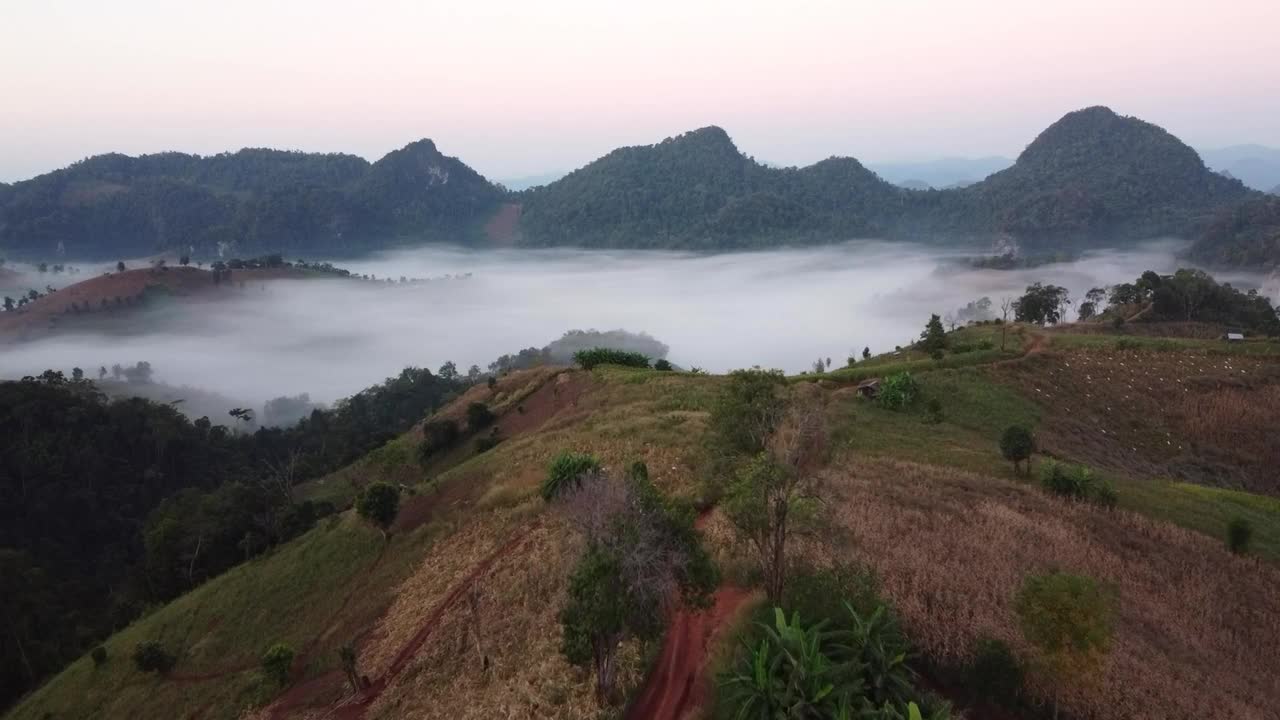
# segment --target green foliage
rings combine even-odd
[[[945,350],[948,344],[946,333],[939,315],[932,314],[921,336],[921,340],[917,345],[920,350],[930,354]]]
[[[1255,195],[1244,201],[1227,206],[1220,210],[1209,225],[1196,239],[1190,250],[1191,257],[1205,265],[1256,268],[1274,267],[1280,262],[1280,250],[1277,246],[1277,240],[1280,236],[1280,196]]]
[[[753,456],[764,450],[766,440],[780,422],[785,406],[782,391],[786,385],[786,378],[780,370],[764,370],[756,368],[732,371],[712,409],[710,421],[711,433],[719,453],[729,455]]]
[[[474,445],[474,450],[476,454],[481,454],[490,450],[500,444],[503,438],[495,434],[476,438]]]
[[[423,439],[419,445],[418,454],[420,462],[424,464],[428,462],[440,453],[454,446],[460,438],[461,432],[456,421],[450,419],[431,420],[423,424],[422,431]]]
[[[944,419],[942,405],[940,400],[935,397],[930,397],[926,404],[926,421],[930,424],[940,424]]]
[[[1234,554],[1243,555],[1248,553],[1253,535],[1253,526],[1247,519],[1240,517],[1234,517],[1227,524],[1227,547]]]
[[[1047,285],[1037,282],[1027,287],[1024,295],[1013,303],[1016,321],[1041,325],[1056,324],[1062,319],[1066,305],[1070,303],[1067,289],[1059,286]]]
[[[93,648],[90,655],[95,668],[105,665],[108,659],[108,654],[107,649],[103,646],[100,645]]]
[[[1113,592],[1089,577],[1054,572],[1043,575],[1028,575],[1015,599],[1014,606],[1024,636],[1039,654],[1039,670],[1047,680],[1056,683],[1080,682],[1099,671],[1111,644],[1114,599]]]
[[[144,672],[152,672],[162,675],[167,675],[176,664],[177,658],[159,643],[154,641],[146,641],[137,644],[132,657],[134,663],[138,670]]]
[[[662,371],[671,371],[674,369],[672,364],[664,358],[659,358],[654,362],[653,367],[655,370]]]
[[[887,376],[880,384],[880,392],[877,398],[877,402],[880,406],[890,410],[903,410],[909,407],[920,394],[919,384],[909,372],[905,371]]]
[[[1064,497],[1092,502],[1106,507],[1114,507],[1118,498],[1113,486],[1084,465],[1064,463],[1053,459],[1048,459],[1040,465],[1040,477],[1042,485],[1051,493]]]
[[[466,413],[468,430],[473,433],[491,424],[496,420],[496,416],[485,403],[479,402],[472,402],[467,407]]]
[[[358,514],[385,532],[394,521],[399,511],[400,497],[400,492],[397,486],[384,482],[375,482],[370,484],[361,492],[356,501],[356,509]]]
[[[646,368],[650,367],[650,360],[648,356],[638,352],[626,351],[602,347],[576,351],[573,356],[574,361],[584,369],[590,370],[600,365],[607,364],[631,367]]]
[[[1035,449],[1034,437],[1027,427],[1020,425],[1013,425],[1006,428],[1001,437],[999,445],[1003,457],[1014,464],[1015,473],[1019,470],[1019,463],[1029,460]]]
[[[295,656],[294,650],[286,644],[276,643],[269,648],[263,655],[261,659],[261,665],[264,675],[281,687],[285,686],[289,683],[291,670]]]
[[[987,637],[980,639],[974,651],[973,659],[965,671],[965,685],[977,699],[1009,708],[1016,706],[1025,684],[1025,672],[1017,657],[1004,641]]]
[[[842,712],[847,716],[853,698],[862,696],[857,665],[843,664],[830,658],[836,641],[821,622],[808,627],[802,625],[798,612],[789,621],[781,608],[774,608],[774,625],[760,624],[763,635],[757,647],[747,647],[747,655],[721,682],[729,701],[736,710],[735,717],[744,720],[757,718],[761,720],[836,717]]]
[[[592,454],[567,451],[559,452],[552,460],[548,469],[548,474],[541,487],[540,493],[544,500],[549,502],[571,489],[579,486],[586,475],[600,471],[601,467],[599,459]]]

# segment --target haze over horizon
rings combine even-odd
[[[726,127],[743,152],[780,165],[803,165],[837,153],[872,163],[958,156],[1016,155],[1038,132],[1070,110],[1101,103],[1160,125],[1198,149],[1250,143],[1280,146],[1280,57],[1274,51],[1274,28],[1280,27],[1280,3],[1254,0],[1198,5],[1136,1],[1122,6],[1091,0],[1063,8],[999,0],[969,4],[817,2],[799,8],[763,3],[650,3],[642,9],[581,2],[474,7],[396,2],[371,10],[336,2],[229,2],[198,10],[147,0],[105,6],[81,2],[41,3],[20,0],[0,10],[0,64],[21,70],[0,75],[0,182],[26,179],[101,152],[149,153],[170,150],[209,154],[250,146],[353,153],[372,159],[423,136],[491,178],[509,178],[577,167],[621,145],[647,144],[709,123]]]

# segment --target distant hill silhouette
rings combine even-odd
[[[1221,210],[1206,230],[1196,240],[1191,249],[1191,256],[1198,261],[1213,266],[1270,269],[1280,267],[1280,197],[1260,194],[1245,201]]]
[[[889,182],[911,189],[921,189],[959,187],[970,185],[1012,165],[1014,160],[1006,157],[991,156],[978,158],[965,158],[951,157],[925,161],[869,163],[868,167]]]
[[[443,155],[429,139],[415,142],[371,164],[356,156],[253,149],[208,157],[171,153],[143,156],[103,155],[30,180],[0,187],[0,248],[13,257],[115,258],[175,249],[207,256],[229,248],[239,255],[272,252],[300,255],[357,253],[405,242],[482,242],[487,221],[506,211],[501,241],[537,246],[723,249],[837,241],[858,237],[933,239],[1012,237],[1026,244],[1115,243],[1162,235],[1191,236],[1204,229],[1217,211],[1254,195],[1241,183],[1209,170],[1194,151],[1158,126],[1096,107],[1069,113],[1038,136],[1011,166],[970,185],[939,190],[909,190],[893,185],[852,158],[833,157],[803,168],[774,168],[743,155],[723,129],[709,126],[650,145],[620,148],[553,182],[516,193],[494,185],[456,158]]]
[[[1210,168],[1240,180],[1246,185],[1254,189],[1273,192],[1280,187],[1280,149],[1254,144],[1245,144],[1213,149],[1202,149],[1199,154]]]

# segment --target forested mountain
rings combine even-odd
[[[1213,149],[1202,149],[1200,153],[1207,165],[1216,171],[1229,174],[1252,188],[1265,191],[1280,183],[1280,149],[1254,144],[1247,144]]]
[[[1204,233],[1197,238],[1191,250],[1192,258],[1209,265],[1255,268],[1274,268],[1280,265],[1280,196],[1258,195],[1250,199],[1220,211]]]
[[[0,190],[0,245],[10,256],[48,259],[60,251],[71,257],[114,258],[166,249],[208,254],[232,245],[241,253],[354,253],[414,240],[468,242],[482,238],[482,226],[506,203],[519,203],[520,220],[513,237],[534,246],[731,248],[843,240],[856,237],[937,238],[1013,236],[1026,244],[1129,241],[1168,234],[1189,236],[1202,229],[1217,210],[1253,194],[1241,183],[1208,170],[1195,151],[1155,125],[1096,107],[1070,113],[1038,135],[1012,166],[965,188],[918,191],[891,185],[852,158],[833,157],[803,168],[771,168],[741,153],[724,130],[710,126],[650,145],[620,148],[554,182],[514,194],[491,183],[457,159],[442,155],[429,139],[413,143],[371,164],[357,157],[256,150],[206,157],[169,153],[138,157],[104,155]]]
[[[355,156],[252,149],[206,157],[172,152],[136,157],[114,154],[93,157],[66,168],[9,187],[0,194],[0,247],[17,257],[50,258],[60,251],[69,257],[109,259],[170,249],[212,255],[221,247],[233,246],[243,254],[262,252],[357,252],[387,245],[400,236],[423,240],[466,239],[490,214],[504,193],[458,160],[441,154],[430,140],[423,140],[391,153],[373,165]]]

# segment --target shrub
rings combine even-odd
[[[170,653],[159,643],[155,641],[145,641],[136,646],[133,655],[134,664],[141,672],[154,672],[165,676],[176,664],[176,657]]]
[[[478,402],[473,402],[468,405],[466,412],[467,422],[469,431],[474,432],[493,423],[496,420],[496,416],[485,403]]]
[[[926,421],[931,424],[937,424],[943,422],[943,415],[941,402],[936,398],[930,398],[926,404]]]
[[[475,440],[474,449],[476,454],[480,454],[492,449],[502,441],[502,438],[496,435],[481,436]]]
[[[892,410],[901,410],[911,405],[919,394],[919,385],[909,372],[905,371],[888,376],[881,384],[877,401],[882,407]]]
[[[380,528],[384,533],[394,521],[399,509],[399,490],[396,486],[383,482],[375,482],[366,487],[357,498],[356,503],[357,513]]]
[[[487,379],[486,383],[489,390],[492,391],[496,389],[497,384],[497,380],[495,376],[490,375]]]
[[[562,451],[552,461],[548,470],[548,474],[541,487],[541,496],[548,502],[570,489],[579,486],[584,475],[601,470],[601,465],[597,457],[588,453],[577,453],[569,451]]]
[[[606,364],[643,368],[648,368],[650,364],[649,357],[641,353],[625,351],[609,348],[598,347],[575,352],[573,356],[575,362],[585,369],[589,370],[599,365]]]
[[[1234,517],[1229,522],[1227,528],[1227,547],[1233,554],[1242,555],[1247,553],[1251,542],[1253,531],[1251,523],[1247,519],[1240,517]]]
[[[1015,472],[1017,474],[1021,462],[1029,460],[1035,448],[1032,433],[1028,428],[1018,425],[1008,426],[1003,433],[999,444],[1002,455],[1005,459],[1013,463]]]
[[[1040,466],[1041,483],[1047,490],[1057,495],[1091,502],[1108,507],[1113,507],[1117,501],[1116,493],[1110,483],[1099,477],[1087,466],[1065,463],[1050,459]]]
[[[419,461],[425,463],[432,457],[456,444],[461,434],[457,423],[451,419],[429,421],[423,425],[423,439],[419,446]]]
[[[978,641],[972,661],[966,669],[966,684],[977,699],[1007,707],[1015,706],[1024,685],[1024,670],[1017,658],[1007,644],[1000,640],[991,638],[983,638]]]
[[[655,370],[662,371],[671,371],[674,369],[672,364],[668,360],[661,358],[654,362],[653,367]]]
[[[289,645],[278,643],[269,648],[260,659],[264,675],[282,687],[289,683],[290,671],[295,655],[294,651]]]
[[[103,646],[95,646],[90,653],[95,668],[103,666],[108,661],[108,654],[106,648]]]
[[[1090,577],[1054,572],[1044,575],[1028,575],[1015,598],[1014,606],[1024,637],[1039,653],[1041,662],[1037,666],[1044,674],[1044,679],[1055,685],[1066,686],[1082,683],[1101,670],[1104,658],[1109,651],[1112,637],[1113,593]],[[1054,693],[1053,714],[1057,717],[1057,693]]]

